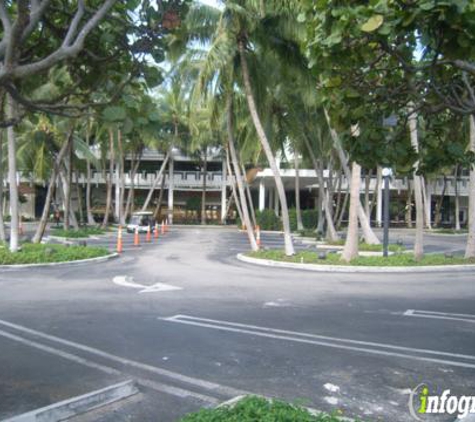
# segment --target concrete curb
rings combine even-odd
[[[138,393],[139,391],[132,380],[129,380],[79,396],[55,403],[51,405],[41,408],[4,420],[4,422],[57,422],[98,408],[129,397]]]
[[[363,266],[358,266],[306,264],[276,261],[267,259],[253,258],[240,253],[236,255],[238,260],[251,264],[263,266],[303,270],[305,271],[322,272],[357,273],[425,273],[456,272],[475,271],[475,264],[459,265],[433,266],[389,267]]]
[[[119,257],[119,253],[112,253],[107,255],[99,257],[79,260],[74,261],[56,262],[51,263],[29,264],[5,265],[0,265],[0,271],[3,270],[25,269],[32,268],[52,267],[61,266],[77,266],[85,264],[94,263],[98,263],[106,261],[115,258]]]

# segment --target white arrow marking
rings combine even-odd
[[[151,293],[165,291],[182,290],[181,287],[174,286],[162,283],[157,283],[153,285],[148,286],[144,285],[134,282],[132,277],[122,276],[117,276],[113,278],[113,283],[120,286],[141,289],[138,293]]]
[[[164,291],[183,290],[181,289],[183,288],[179,287],[165,284],[161,283],[157,283],[155,284],[147,287],[139,292],[140,293],[151,293],[155,292]]]

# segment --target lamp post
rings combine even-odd
[[[384,182],[384,202],[383,225],[384,229],[383,234],[383,256],[388,257],[389,232],[389,205],[390,199],[389,182],[392,175],[392,169],[386,167],[382,169],[382,175]]]

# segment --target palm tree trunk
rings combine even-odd
[[[96,224],[92,211],[91,194],[91,180],[92,176],[91,167],[89,160],[87,162],[87,166],[86,195],[86,208],[87,220],[87,224],[92,226]]]
[[[92,226],[96,223],[92,213],[91,192],[91,180],[92,176],[91,165],[89,158],[86,161],[86,208],[87,224]],[[86,131],[85,135],[86,139],[86,143],[89,148],[90,142],[90,123],[89,118],[86,123]]]
[[[423,201],[423,208],[425,223],[426,228],[431,231],[431,219],[430,202],[429,193],[426,188],[427,187],[425,178],[422,175],[420,179],[421,183],[421,189]]]
[[[324,109],[324,112],[331,136],[335,147],[337,151],[340,162],[345,175],[348,181],[352,180],[352,175],[348,163],[348,159],[341,145],[338,135],[331,125],[330,118],[326,109]],[[358,216],[360,223],[364,239],[367,244],[380,244],[379,240],[372,230],[367,216],[364,211],[363,207],[360,199],[359,201]]]
[[[299,231],[303,231],[304,229],[300,204],[300,190],[299,167],[299,159],[295,150],[294,148],[294,156],[295,178],[295,194],[296,210],[297,230]]]
[[[322,200],[322,207],[318,207],[324,211],[327,223],[327,233],[326,235],[329,240],[334,241],[340,239],[335,228],[333,217],[330,207],[330,197],[328,193],[326,194],[324,189],[320,189],[319,196]],[[319,181],[319,185],[323,188],[324,180],[324,176],[323,169],[316,157],[315,154],[307,137],[304,137],[305,144],[311,158],[317,177]],[[319,217],[319,221],[324,219]]]
[[[371,174],[371,170],[367,170],[366,174],[365,175],[365,197],[364,195],[365,201],[364,205],[365,209],[365,213],[367,216],[371,225],[371,219],[370,198],[370,190]]]
[[[160,191],[156,206],[154,213],[154,218],[157,222],[161,212],[161,210],[163,199],[165,188],[165,177],[162,177],[161,185],[160,187]]]
[[[250,212],[251,219],[254,227],[258,224],[257,223],[255,212],[255,208],[253,202],[252,195],[250,190],[249,183],[246,176],[246,173],[244,165],[241,166],[242,170],[244,187],[245,187],[246,195]]]
[[[112,202],[112,181],[114,169],[114,142],[112,128],[109,131],[109,172],[106,178],[106,203],[104,216],[102,224],[103,228],[107,227],[111,210]]]
[[[134,210],[135,184],[135,177],[137,173],[141,160],[141,152],[132,162],[132,166],[130,175],[131,179],[131,184],[128,192],[125,210],[124,212],[126,220],[128,217]],[[163,187],[163,182],[165,178],[163,176],[162,181],[162,185]]]
[[[33,243],[40,243],[44,235],[50,213],[51,204],[55,193],[55,189],[59,170],[68,149],[68,142],[64,142],[59,151],[53,163],[52,170],[48,186],[45,202],[40,220],[36,231],[34,236],[32,240]],[[68,139],[72,136],[73,131],[72,129]]]
[[[475,258],[475,169],[472,163],[470,168],[469,185],[469,191],[468,222],[468,232],[466,248],[465,254],[465,258]],[[470,136],[469,139],[469,150],[475,154],[475,116],[470,114],[469,119]]]
[[[170,148],[167,153],[161,166],[159,172],[153,182],[142,208],[142,211],[146,211],[151,200],[154,192],[161,177],[166,167],[167,163],[170,158],[171,152],[171,148]]]
[[[64,215],[64,229],[65,231],[69,230],[70,222],[71,198],[72,167],[72,135],[68,139],[68,157],[65,163],[66,171],[66,177],[61,176],[62,172],[60,168],[60,173],[61,179],[63,183],[63,193]]]
[[[19,194],[17,181],[16,150],[16,138],[14,125],[7,128],[8,156],[8,169],[9,191],[9,200],[11,212],[10,231],[10,252],[18,252],[19,240]],[[17,115],[15,100],[7,93],[6,114],[8,120],[15,120]]]
[[[461,230],[460,219],[460,199],[459,194],[458,183],[459,165],[456,165],[455,168],[454,172],[454,176],[455,202],[455,230],[457,231]]]
[[[259,116],[255,102],[252,90],[249,71],[244,49],[244,43],[241,39],[238,44],[241,62],[242,72],[246,96],[250,113],[260,141],[274,176],[278,195],[280,200],[282,221],[283,225],[285,246],[285,253],[288,257],[295,254],[291,233],[288,208],[285,191],[284,187],[277,164]]]
[[[344,196],[343,203],[341,207],[340,211],[336,220],[336,228],[339,230],[341,227],[343,218],[345,214],[347,207],[350,195],[350,187],[348,186]]]
[[[360,197],[361,169],[360,165],[353,161],[351,174],[352,174],[350,189],[350,199],[349,222],[346,241],[342,254],[342,258],[345,262],[349,262],[358,256],[359,244],[358,219],[358,211],[361,207]]]
[[[374,233],[370,226],[367,215],[365,213],[362,205],[359,199],[358,215],[364,239],[367,244],[380,244],[379,240]],[[348,164],[348,160],[342,148],[337,135],[335,131],[330,127],[330,132],[336,148],[339,155],[339,157],[343,170],[348,181],[352,180],[352,176]],[[326,117],[328,123],[330,126],[329,117],[325,110]]]
[[[125,225],[125,206],[124,202],[125,194],[125,173],[124,169],[125,165],[125,160],[122,141],[122,133],[120,129],[119,129],[117,134],[118,138],[118,153],[119,151],[118,164],[119,176],[118,180],[119,184],[118,212],[118,220],[120,225]]]
[[[377,203],[378,199],[378,196],[381,195],[381,190],[382,174],[382,170],[381,166],[378,166],[376,170],[376,183],[375,188],[373,192],[373,196],[372,197],[368,215],[371,215],[372,212]]]
[[[244,222],[241,204],[240,205],[239,197],[236,190],[237,179],[232,170],[229,158],[229,150],[227,147],[226,152],[226,160],[228,175],[232,180],[231,186],[232,190],[232,195],[233,195],[236,206],[236,208],[239,218],[241,222]],[[228,209],[229,209],[231,202],[231,200],[229,200]]]
[[[318,190],[318,214],[317,233],[323,234],[324,230],[325,218],[323,205],[325,194],[325,183],[322,165],[320,160],[317,160],[317,171],[319,183]]]
[[[4,179],[3,153],[3,131],[0,131],[0,241],[5,243],[6,237],[4,219],[3,206],[5,201],[4,194],[4,185],[3,187]]]
[[[416,233],[414,249],[414,256],[417,261],[423,258],[423,240],[424,218],[424,210],[422,190],[421,177],[417,173],[419,165],[419,160],[414,165],[413,177],[414,179],[414,190],[416,213]],[[418,133],[417,124],[417,115],[411,104],[409,107],[409,124],[411,144],[417,154],[419,151]]]
[[[237,182],[240,200],[242,215],[242,220],[246,228],[247,233],[251,248],[253,251],[257,251],[259,248],[256,241],[246,202],[246,197],[242,177],[234,143],[234,132],[233,109],[233,99],[232,94],[228,94],[227,103],[227,130],[229,150],[234,169],[235,178]]]
[[[79,173],[77,169],[75,171],[75,180],[76,192],[78,203],[79,224],[82,225],[85,223],[83,208],[82,188],[81,187],[79,181]]]
[[[412,188],[409,179],[408,182],[408,189],[407,191],[405,216],[406,224],[407,228],[412,228],[412,202],[413,186]]]
[[[206,225],[206,189],[207,167],[207,148],[205,147],[203,163],[203,184],[202,189],[201,210],[201,225]]]
[[[443,177],[443,186],[441,194],[436,204],[435,209],[434,225],[435,227],[439,227],[441,223],[442,216],[441,215],[441,209],[442,207],[447,185],[447,178],[444,174]]]

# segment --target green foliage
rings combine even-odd
[[[21,250],[16,253],[11,253],[7,247],[0,248],[0,265],[34,264],[73,261],[77,260],[93,258],[104,256],[110,253],[105,247],[98,247],[70,246],[51,244],[36,244],[26,243],[21,246]]]
[[[256,211],[256,223],[260,226],[261,230],[265,230],[278,231],[282,230],[282,223],[279,217],[276,216],[274,211],[270,209],[265,209],[262,211]]]
[[[301,211],[302,217],[302,223],[305,229],[311,230],[316,228],[318,221],[318,211],[309,209]],[[297,231],[297,222],[296,209],[292,207],[289,211],[289,217],[290,221],[291,231]],[[314,232],[312,237],[316,237]]]
[[[328,253],[325,259],[319,259],[318,252],[302,251],[292,256],[286,256],[283,250],[263,250],[255,252],[249,252],[248,255],[252,257],[279,261],[301,263],[307,263],[326,265],[341,265],[364,266],[417,266],[462,265],[475,264],[475,259],[466,259],[462,257],[446,257],[442,254],[427,254],[421,260],[417,261],[412,254],[404,253],[391,255],[386,258],[381,256],[361,257],[353,259],[349,264],[341,260],[339,254],[333,253]]]
[[[248,397],[229,407],[225,406],[213,409],[204,409],[192,414],[186,416],[179,422],[288,422],[292,421],[305,422],[338,422],[341,420],[336,416],[325,414],[312,415],[306,409],[276,400],[268,400],[264,398],[254,397]]]
[[[201,209],[201,197],[195,196],[187,198],[186,203],[186,209],[189,211],[200,211]]]
[[[81,228],[78,230],[73,230],[55,229],[51,231],[51,235],[53,236],[67,238],[86,238],[90,236],[99,235],[103,234],[107,231],[98,227],[87,227],[85,228]]]

